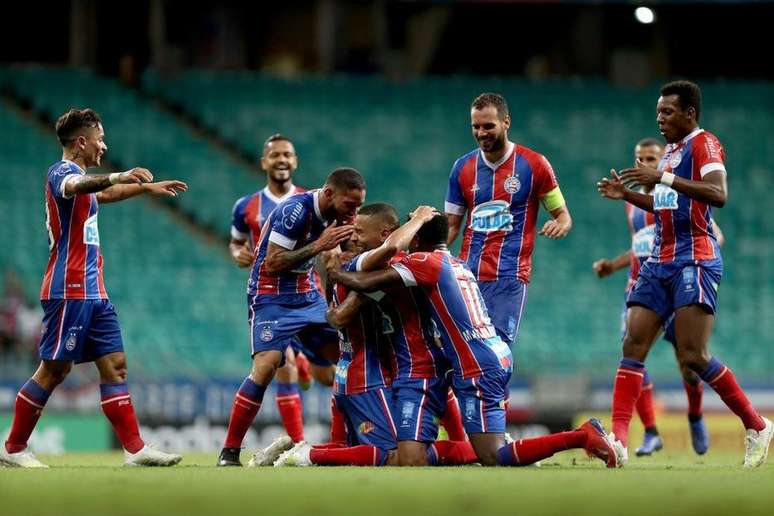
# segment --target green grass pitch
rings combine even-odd
[[[651,458],[631,458],[629,468],[607,471],[599,461],[589,462],[582,453],[569,452],[556,455],[539,468],[486,468],[474,467],[405,469],[401,468],[277,468],[243,469],[214,467],[215,454],[188,454],[179,466],[167,469],[121,468],[121,454],[72,454],[40,457],[52,466],[49,470],[0,469],[0,514],[5,516],[68,515],[249,515],[302,514],[310,516],[343,515],[486,515],[501,514],[624,515],[709,514],[742,515],[774,513],[774,461],[754,471],[741,468],[742,451],[734,453],[719,451],[700,458],[690,453],[664,451]]]

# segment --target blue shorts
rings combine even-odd
[[[674,313],[672,313],[663,325],[664,330],[664,334],[663,338],[674,346],[676,346],[675,321]],[[625,303],[621,313],[621,339],[625,338],[627,326],[627,319],[628,309]]]
[[[464,428],[467,433],[505,433],[506,403],[509,396],[509,382],[511,375],[511,371],[506,369],[494,369],[485,372],[477,377],[466,379],[454,377],[453,382],[453,388],[459,402]]]
[[[248,296],[248,313],[251,337],[251,355],[261,352],[275,350],[283,352],[290,346],[296,351],[302,351],[313,365],[330,366],[331,362],[319,356],[317,350],[331,342],[338,342],[338,332],[328,324],[325,317],[327,306],[324,299],[316,291],[308,295],[295,296],[295,298],[273,299],[274,296]]]
[[[415,441],[427,443],[433,442],[437,439],[440,420],[445,413],[448,394],[448,383],[444,377],[439,378],[398,380],[394,382],[392,388],[394,413],[397,418],[397,441]]]
[[[510,348],[517,339],[523,310],[526,303],[528,285],[515,278],[502,278],[496,281],[479,282],[478,284],[490,318],[499,336]]]
[[[114,307],[109,300],[64,300],[59,299],[40,301],[44,311],[43,322],[44,329],[40,345],[40,357],[44,360],[55,360],[79,363],[93,361],[107,354],[124,351],[120,326]]]
[[[711,314],[716,313],[717,291],[722,276],[723,266],[721,258],[708,261],[660,263],[645,262],[640,271],[638,278],[627,299],[627,307],[642,306],[654,311],[666,322],[678,308],[691,305],[698,305]]]
[[[334,397],[337,408],[344,414],[347,431],[349,446],[370,445],[383,450],[391,450],[397,447],[396,437],[397,433],[391,410],[392,391],[388,388],[379,388],[360,394],[350,395],[336,394]]]

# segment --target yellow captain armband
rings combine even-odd
[[[559,187],[557,186],[541,198],[541,202],[546,210],[550,212],[559,208],[563,207],[566,203],[561,191]]]

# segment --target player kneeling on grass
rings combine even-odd
[[[334,302],[326,314],[330,323],[339,328],[341,353],[334,387],[336,404],[345,416],[349,446],[299,444],[276,459],[275,466],[342,465],[378,466],[389,465],[467,464],[478,460],[469,442],[436,441],[439,422],[446,407],[447,393],[444,359],[434,343],[429,314],[417,306],[410,289],[402,286],[367,297],[336,283],[334,290]],[[419,207],[411,221],[398,230],[398,213],[388,204],[378,203],[361,208],[355,221],[355,228],[351,241],[358,251],[367,251],[351,259],[344,267],[349,270],[363,270],[386,267],[399,248],[405,248],[421,225],[436,213],[431,207]],[[278,447],[281,440],[259,453],[266,464]],[[329,267],[340,267],[338,259],[329,260]],[[416,379],[411,374],[412,357],[415,367]],[[393,416],[396,412],[400,417],[397,425]],[[428,341],[435,350],[430,352]]]
[[[153,182],[153,175],[145,168],[135,168],[122,173],[86,174],[88,167],[98,167],[107,148],[100,116],[91,109],[72,109],[57,120],[56,132],[63,149],[62,159],[49,167],[45,191],[47,220],[50,243],[50,255],[41,290],[41,302],[44,312],[44,332],[40,344],[41,363],[34,375],[22,387],[17,396],[12,427],[4,447],[0,449],[0,465],[24,467],[46,467],[26,448],[29,438],[52,391],[66,378],[74,363],[94,362],[100,374],[101,406],[123,447],[126,466],[169,466],[179,463],[181,456],[160,451],[146,445],[141,438],[126,381],[127,371],[121,332],[116,313],[107,296],[102,275],[102,260],[97,222],[98,204],[121,201],[145,193],[163,196],[176,196],[178,191],[188,190],[186,184],[179,181]]]
[[[329,270],[329,279],[356,291],[369,292],[398,286],[417,287],[439,333],[444,356],[453,366],[453,387],[463,409],[463,421],[471,443],[480,462],[487,466],[503,465],[520,466],[531,464],[566,449],[582,448],[611,467],[618,466],[618,458],[611,439],[604,431],[599,421],[591,419],[576,430],[505,444],[505,402],[513,364],[511,351],[502,341],[492,326],[475,279],[468,268],[450,254],[446,246],[449,228],[446,216],[438,214],[422,225],[409,245],[410,253],[385,270],[373,272],[353,272]]]

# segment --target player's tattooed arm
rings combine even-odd
[[[359,311],[360,307],[366,302],[366,298],[362,295],[355,292],[350,292],[343,302],[337,306],[330,305],[326,313],[326,318],[329,323],[336,328],[341,328],[347,326],[355,317]]]
[[[407,249],[411,241],[421,227],[439,213],[434,207],[423,205],[418,207],[411,213],[409,221],[391,233],[390,235],[381,246],[366,254],[363,258],[360,268],[363,271],[370,271],[383,269],[387,267],[391,258],[401,250]]]
[[[125,172],[108,174],[92,174],[76,176],[66,182],[64,192],[66,196],[70,197],[78,194],[83,194],[99,192],[118,184],[137,184],[148,183],[153,180],[153,176],[149,170],[137,167]]]
[[[264,263],[266,270],[269,274],[277,274],[281,272],[289,270],[322,252],[330,250],[336,247],[341,243],[347,240],[351,235],[354,228],[350,225],[340,225],[334,223],[323,231],[319,238],[303,247],[295,250],[289,250],[270,241],[267,250],[266,259]]]
[[[329,279],[336,283],[340,283],[352,290],[367,292],[378,290],[395,285],[402,285],[403,281],[399,273],[393,267],[385,270],[370,272],[347,272],[340,270],[329,270]]]

